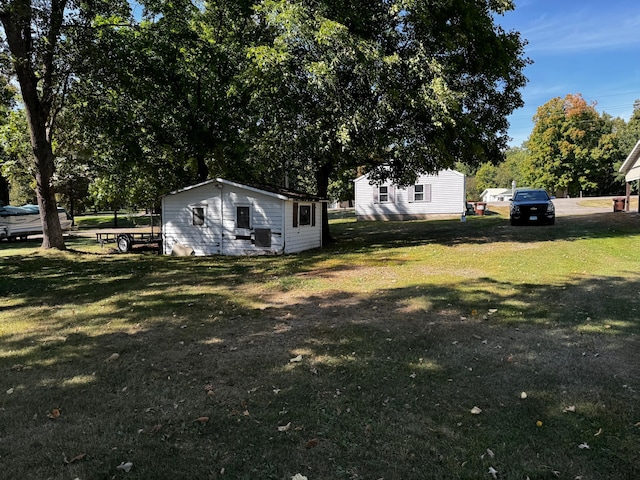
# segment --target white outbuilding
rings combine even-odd
[[[626,210],[629,211],[629,207],[631,195],[631,186],[634,181],[640,183],[640,140],[639,140],[627,157],[619,169],[619,172],[625,175],[626,185]],[[639,194],[639,200],[640,198],[640,192]]]
[[[175,251],[193,251],[193,255],[246,255],[289,254],[322,247],[322,199],[309,195],[284,189],[249,186],[219,178],[215,178],[168,194],[162,198],[162,253],[169,254]]]
[[[508,201],[512,199],[513,193],[513,189],[497,188],[488,188],[483,191],[480,195],[481,202],[497,202]]]
[[[389,182],[378,184],[371,181],[369,175],[364,175],[354,180],[355,188],[355,212],[358,220],[409,220],[435,218],[445,216],[462,215],[466,213],[466,187],[465,174],[452,170],[443,170],[435,174],[423,174],[417,178],[415,184],[407,187],[400,187]]]

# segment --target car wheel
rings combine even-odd
[[[548,221],[548,225],[550,225],[550,226],[555,224],[555,218],[553,218]]]
[[[510,217],[510,222],[511,226],[516,226],[518,223],[515,219],[511,218]]]

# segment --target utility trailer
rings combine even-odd
[[[130,233],[132,232],[97,232],[96,239],[102,247],[107,243],[115,243],[119,252],[126,253],[139,249],[147,249],[156,250],[159,254],[162,250],[162,237],[152,232]]]

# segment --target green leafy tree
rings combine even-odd
[[[190,183],[206,180],[210,174],[221,175],[234,165],[244,149],[238,138],[243,125],[237,120],[242,118],[243,91],[235,84],[235,78],[245,59],[244,44],[252,37],[247,31],[253,13],[248,2],[204,2],[198,5],[186,0],[172,2],[140,1],[144,8],[143,17],[138,25],[128,26],[126,20],[110,18],[97,19],[101,26],[83,56],[85,62],[82,79],[75,86],[73,92],[73,108],[80,121],[84,139],[95,151],[97,176],[110,179],[109,184],[121,190],[127,201],[137,205],[155,206],[162,194]]]
[[[14,106],[15,102],[15,91],[10,82],[9,76],[3,73],[7,70],[6,65],[8,58],[0,53],[0,128],[3,128],[9,117],[11,110]],[[3,168],[4,164],[7,159],[7,155],[4,149],[5,144],[0,145],[0,204],[9,204],[9,183],[3,172]],[[0,137],[0,142],[3,140]]]
[[[522,104],[519,89],[526,83],[521,71],[528,61],[523,58],[523,44],[516,32],[505,33],[494,22],[492,17],[514,7],[512,2],[395,2],[368,1],[356,7],[349,2],[289,2],[282,0],[265,0],[257,9],[258,22],[265,30],[264,40],[248,51],[255,67],[249,72],[257,129],[255,154],[263,158],[262,165],[273,165],[267,173],[276,174],[284,169],[292,178],[315,178],[317,194],[327,195],[330,177],[355,166],[365,166],[376,182],[388,179],[403,185],[412,183],[418,174],[450,167],[458,160],[473,166],[492,158],[499,158],[506,145],[507,115]],[[325,242],[329,230],[325,222]]]
[[[514,181],[515,181],[517,186],[524,186],[526,177],[526,170],[529,159],[529,154],[526,149],[517,147],[509,148],[505,153],[505,160],[498,165],[498,170],[496,178],[496,186],[503,188],[511,188]]]
[[[475,187],[480,193],[489,188],[495,188],[499,186],[497,181],[498,173],[499,168],[488,161],[480,166],[476,173],[475,180]]]
[[[102,10],[129,9],[127,2],[95,0],[82,1],[78,0],[5,0],[0,3],[0,20],[4,35],[0,40],[0,44],[9,56],[13,73],[19,86],[27,117],[33,154],[33,170],[36,182],[36,192],[43,223],[43,248],[66,249],[57,213],[57,206],[53,181],[55,163],[52,144],[57,116],[64,102],[66,90],[72,77],[75,52],[77,46],[91,29],[93,17]]]
[[[29,203],[34,203],[38,200],[35,193],[34,168],[34,157],[29,135],[29,129],[25,109],[13,109],[7,113],[4,124],[0,126],[0,144],[3,156],[2,173],[8,183],[11,202],[7,201],[6,203],[22,204]]]
[[[640,141],[640,99],[634,102],[632,115],[628,122],[620,124],[617,129],[619,136],[619,144],[621,151],[625,157],[629,154],[638,141]]]
[[[601,116],[595,109],[595,105],[589,104],[578,94],[574,95],[570,94],[564,98],[556,97],[539,108],[534,118],[535,125],[527,144],[530,155],[530,161],[527,168],[526,179],[531,185],[545,188],[555,193],[567,193],[573,196],[581,194],[609,193],[621,187],[615,184],[614,164],[618,159],[617,137],[613,130],[613,120],[605,115]]]

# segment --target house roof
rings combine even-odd
[[[317,202],[326,202],[327,200],[317,196],[285,188],[265,185],[247,185],[220,178],[215,178],[168,193],[167,195],[173,195],[214,183],[224,185],[228,185],[262,194],[272,196],[284,200],[310,201]]]
[[[621,166],[618,172],[625,174],[627,182],[640,179],[640,140],[639,140]]]
[[[508,194],[512,193],[512,189],[500,188],[488,188],[483,191],[480,196],[483,197],[486,195],[495,195]]]

